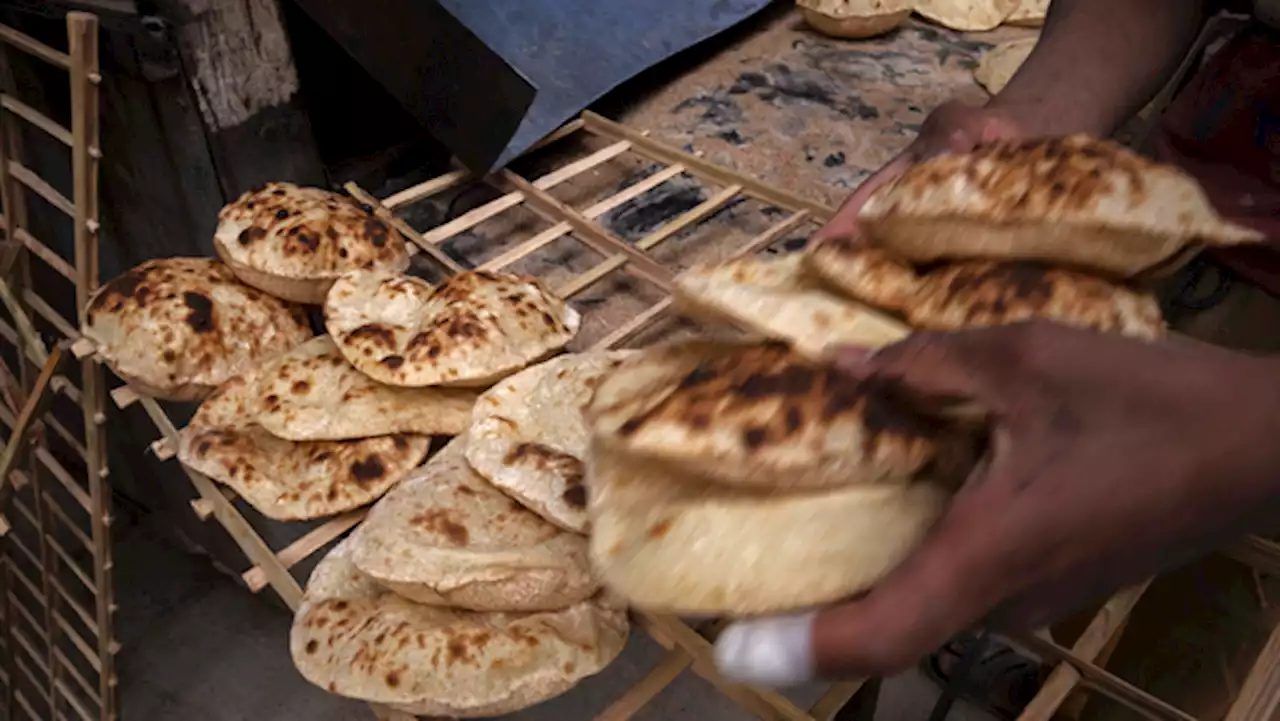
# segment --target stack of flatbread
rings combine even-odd
[[[912,550],[943,508],[949,492],[971,469],[978,445],[970,430],[930,415],[889,386],[864,383],[778,343],[695,341],[641,350],[602,379],[586,412],[593,436],[587,468],[592,560],[606,585],[638,607],[663,612],[748,615],[786,611],[834,601],[867,589]]]
[[[468,417],[468,429],[374,505],[365,522],[316,569],[295,619],[291,645],[295,665],[308,680],[335,693],[387,705],[414,714],[454,717],[494,716],[515,711],[556,696],[608,665],[623,649],[629,630],[624,601],[603,589],[589,562],[584,464],[590,437],[581,411],[600,378],[626,357],[616,353],[564,354],[511,375],[481,394]]]
[[[858,218],[863,235],[855,241],[837,239],[777,261],[747,259],[724,265],[693,268],[676,282],[681,306],[722,316],[770,337],[786,340],[808,355],[820,358],[827,347],[844,344],[881,345],[902,337],[902,320],[917,328],[944,331],[1038,319],[1148,340],[1161,338],[1166,330],[1155,298],[1142,285],[1146,279],[1168,273],[1205,247],[1257,242],[1261,234],[1221,219],[1195,181],[1177,169],[1153,163],[1112,142],[1080,136],[989,144],[970,153],[949,155],[922,162],[879,189],[867,201]]]
[[[1050,0],[797,0],[797,5],[807,23],[821,33],[838,38],[861,39],[883,35],[902,25],[913,12],[929,21],[950,29],[965,32],[990,31],[1002,25],[1037,27],[1042,26]]]

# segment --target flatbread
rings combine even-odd
[[[474,472],[464,457],[465,435],[451,441],[430,462],[371,509],[352,551],[352,558],[362,571],[393,591],[421,603],[477,610],[528,611],[562,608],[590,598],[600,586],[589,568],[585,537],[555,527],[507,497]]]
[[[1201,246],[1231,246],[1262,241],[1263,234],[1221,219],[1195,180],[1176,168],[1146,160],[1119,144],[1080,135],[1020,142],[1002,141],[982,146],[970,153],[941,156],[916,164],[872,194],[860,211],[859,224],[871,242],[906,260],[917,263],[954,259],[1031,260],[1123,277],[1167,271]]]
[[[1017,7],[1005,20],[1005,24],[1026,27],[1041,27],[1044,23],[1049,8],[1050,0],[1020,0]]]
[[[909,0],[797,0],[797,4],[808,24],[821,33],[834,37],[853,39],[869,38],[888,33],[902,24],[911,16],[913,3]]]
[[[903,484],[856,486],[800,494],[748,493],[673,475],[669,469],[624,458],[594,447],[588,461],[588,485],[592,522],[591,559],[607,586],[643,610],[672,613],[749,615],[782,612],[826,604],[866,590],[901,562],[918,544],[946,504],[948,494],[941,487],[925,481]]]
[[[242,498],[262,514],[277,520],[305,520],[333,515],[367,505],[384,494],[421,462],[431,446],[429,436],[402,434],[349,441],[295,443],[275,437],[254,423],[254,412],[261,400],[257,375],[252,372],[227,382],[204,401],[180,436],[178,458],[184,465],[234,489]]]
[[[1038,41],[1038,37],[1024,38],[1000,44],[985,53],[974,72],[975,81],[981,85],[992,95],[998,94],[1007,84],[1031,53]]]
[[[390,592],[359,571],[349,558],[353,541],[347,539],[334,548],[313,572],[290,633],[290,651],[297,670],[310,682],[334,694],[386,705],[415,716],[461,718],[502,716],[563,694],[583,679],[601,671],[617,657],[625,645],[629,629],[625,612],[619,604],[601,596],[561,610],[527,614],[479,613],[416,604]]]
[[[603,373],[617,366],[629,352],[566,354],[517,373],[486,391],[475,405],[466,448],[467,461],[483,477],[545,519],[566,530],[585,533],[587,528],[586,497],[582,483],[583,461],[591,438],[582,412]]]
[[[849,344],[878,347],[901,340],[907,332],[900,324],[873,311],[834,294],[807,274],[800,253],[772,259],[743,258],[716,265],[698,265],[679,275],[675,281],[676,305],[682,312],[727,320],[769,338],[786,341],[808,356],[820,358],[829,347]]]
[[[217,253],[244,282],[276,296],[301,303],[321,304],[334,280],[343,273],[357,269],[401,273],[409,267],[409,249],[399,232],[348,197],[317,188],[300,187],[289,183],[270,183],[245,193],[221,210],[213,244]]]
[[[301,441],[349,440],[402,433],[454,436],[466,430],[479,392],[473,390],[444,388],[405,388],[379,383],[354,368],[342,355],[328,335],[316,338],[273,360],[260,369],[259,401],[256,422],[270,433],[286,440]]]
[[[335,283],[324,306],[326,326],[349,363],[376,380],[392,385],[411,386],[445,385],[486,386],[564,347],[578,332],[581,316],[533,277],[476,271],[459,274],[435,288],[418,278],[383,274],[352,273]]]
[[[1019,0],[915,0],[914,5],[915,12],[934,23],[953,30],[964,32],[978,32],[992,30],[999,26],[1017,7]]]
[[[809,255],[811,269],[856,299],[905,318],[914,328],[949,331],[1038,319],[1045,319],[1071,326],[1121,334],[1148,340],[1163,338],[1166,329],[1157,300],[1150,294],[1082,273],[1025,262],[960,261],[918,271],[875,248],[860,247],[848,241],[834,239],[816,248]]]
[[[304,310],[242,284],[225,264],[205,258],[169,258],[149,261],[106,283],[90,298],[82,331],[114,371],[143,394],[168,401],[197,401],[208,395],[221,383],[301,343],[313,335]]]
[[[969,469],[968,439],[921,413],[890,386],[857,381],[828,363],[809,361],[780,344],[754,344],[696,341],[654,347],[637,353],[602,378],[586,411],[595,441],[608,450],[662,463],[727,484],[773,490],[784,488],[820,488],[858,484],[901,483],[922,473],[964,475]]]

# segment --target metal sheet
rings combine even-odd
[[[593,0],[370,0],[296,0],[311,16],[471,169],[485,172],[503,165],[610,90],[648,68],[735,25],[768,5],[770,0],[630,0],[622,3]]]

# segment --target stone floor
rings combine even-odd
[[[252,596],[202,559],[171,547],[144,520],[122,532],[117,542],[118,637],[123,645],[119,670],[123,721],[262,721],[270,719],[297,721],[347,721],[373,718],[362,704],[336,698],[302,680],[292,666],[287,649],[288,615],[264,597]],[[568,721],[591,718],[657,663],[663,650],[638,631],[622,657],[606,671],[558,699],[513,716],[521,721]],[[686,672],[635,717],[642,721],[725,721],[751,718],[695,676]],[[937,691],[922,675],[910,672],[885,684],[878,721],[913,721],[926,718]],[[953,721],[983,721],[988,717],[961,706],[952,712]],[[816,699],[816,689],[804,689],[791,693],[799,702]]]

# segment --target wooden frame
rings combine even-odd
[[[605,257],[603,261],[555,287],[558,293],[570,300],[614,273],[624,272],[662,291],[666,297],[611,329],[591,347],[610,348],[625,346],[672,313],[669,291],[674,272],[653,259],[648,251],[722,210],[741,197],[753,198],[780,209],[784,217],[737,249],[735,255],[753,254],[772,246],[807,225],[826,221],[834,210],[653,141],[641,132],[587,112],[539,144],[546,145],[580,132],[608,142],[606,146],[530,181],[507,169],[485,179],[472,178],[463,170],[454,171],[381,199],[350,183],[346,191],[399,229],[411,242],[412,249],[445,275],[459,272],[464,266],[443,248],[447,240],[519,206],[549,222],[551,226],[476,266],[488,270],[507,268],[563,237],[570,237]],[[710,647],[723,621],[707,623],[696,629],[674,617],[634,612],[635,623],[669,651],[657,666],[595,718],[599,721],[622,721],[631,717],[685,670],[692,670],[746,710],[762,719],[793,721],[828,721],[864,686],[860,681],[837,683],[814,705],[805,710],[777,692],[731,684],[717,674]],[[1090,688],[1120,701],[1148,718],[1187,721],[1190,717],[1096,665],[1114,643],[1147,584],[1119,591],[1103,606],[1070,650],[1038,636],[1025,641],[1054,662],[1055,671],[1022,718],[1048,720],[1078,688]],[[202,519],[217,518],[253,564],[240,578],[254,593],[270,586],[290,608],[298,608],[303,589],[289,569],[338,540],[363,520],[364,509],[333,517],[279,551],[271,549],[237,507],[234,493],[187,469],[199,497],[191,506]],[[624,242],[596,221],[602,215],[682,174],[718,188],[697,205],[662,222],[633,243]],[[584,209],[571,208],[549,192],[555,186],[629,152],[660,165],[656,171]],[[496,198],[435,227],[419,232],[403,218],[407,207],[470,182],[486,182],[500,192]],[[1262,720],[1280,704],[1280,639],[1277,635],[1259,661],[1229,718]],[[119,407],[141,404],[162,434],[151,448],[162,460],[175,456],[177,429],[158,402],[123,385],[110,394]],[[1280,569],[1280,545],[1251,538],[1230,551],[1239,559],[1263,569]],[[72,348],[80,358],[93,358],[93,345],[83,341]],[[381,718],[405,718],[375,707]]]
[[[66,15],[68,51],[57,50],[10,28],[0,26],[6,84],[0,95],[0,203],[3,207],[4,244],[0,257],[0,299],[8,320],[0,323],[0,337],[10,346],[15,373],[3,362],[4,403],[0,405],[0,422],[9,429],[3,461],[14,491],[6,507],[10,529],[3,542],[4,676],[6,718],[107,720],[117,719],[115,656],[119,648],[112,635],[114,610],[105,435],[105,378],[100,365],[85,359],[62,375],[64,348],[78,338],[79,315],[98,282],[98,205],[99,113],[98,20],[91,14],[75,12]],[[13,50],[68,72],[70,84],[70,128],[64,126],[15,96],[7,62]],[[71,186],[70,198],[23,163],[24,129],[70,151]],[[71,221],[71,260],[35,236],[30,223],[36,214],[27,201],[38,197],[61,222]],[[61,338],[50,353],[43,339],[49,336]]]

